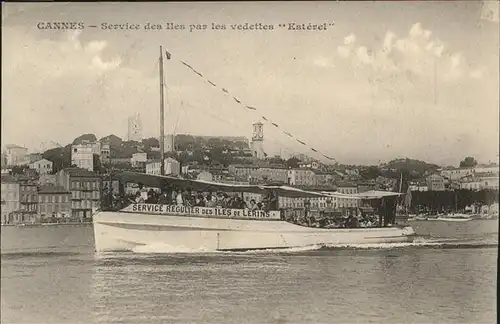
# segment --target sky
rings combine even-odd
[[[499,146],[499,39],[498,5],[476,1],[416,2],[388,2],[196,3],[102,3],[40,4],[2,3],[2,111],[1,144],[19,144],[36,152],[44,142],[52,141],[65,145],[81,134],[94,133],[98,138],[111,134],[126,138],[128,117],[140,112],[144,137],[159,136],[159,82],[158,61],[160,45],[171,53],[171,59],[165,61],[166,96],[166,132],[222,136],[251,136],[252,124],[264,116],[280,125],[280,130],[264,122],[264,148],[268,154],[304,153],[321,160],[323,156],[310,150],[311,147],[345,164],[374,164],[400,157],[409,157],[443,165],[456,165],[466,156],[473,156],[480,162],[497,161]],[[82,21],[84,30],[56,30],[38,29],[38,22]],[[255,111],[247,109],[191,71],[181,61],[188,63],[206,78],[226,89],[246,105],[259,108]],[[292,23],[327,24],[327,30],[288,30],[277,25]],[[232,30],[230,25],[243,23],[274,25],[274,30]],[[141,24],[141,30],[102,30],[101,24]],[[186,25],[186,30],[165,30],[166,23]],[[163,30],[143,30],[147,23],[162,24]],[[282,132],[289,132],[309,145],[305,147]],[[190,31],[189,25],[206,24],[207,29]],[[211,30],[212,23],[227,25],[225,30]],[[490,7],[497,11],[488,19],[487,11]]]

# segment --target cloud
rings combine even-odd
[[[344,59],[352,59],[354,63],[368,66],[381,75],[397,73],[412,78],[418,77],[428,78],[432,78],[436,65],[440,68],[439,73],[443,75],[443,80],[447,82],[453,82],[460,78],[465,77],[478,78],[478,72],[472,72],[475,68],[469,66],[463,53],[446,51],[445,43],[433,35],[432,31],[425,29],[420,23],[416,23],[411,26],[407,36],[403,37],[399,37],[392,31],[387,31],[384,36],[382,42],[371,50],[364,45],[359,44],[355,44],[356,37],[353,33],[345,37],[343,44],[337,47],[338,56]]]
[[[25,130],[36,129],[39,138],[51,139],[68,143],[84,129],[99,134],[108,130],[98,129],[103,120],[115,120],[109,126],[111,132],[117,132],[123,127],[118,122],[138,106],[143,105],[144,96],[148,91],[147,86],[153,87],[158,83],[144,77],[140,72],[121,66],[121,58],[116,55],[110,59],[106,59],[108,43],[103,40],[94,40],[82,42],[80,32],[69,33],[58,39],[37,39],[16,29],[11,29],[4,34],[3,47],[3,61],[2,78],[9,81],[2,84],[2,134],[37,148],[33,135]],[[124,87],[136,88],[138,92],[145,92],[138,99],[130,97],[123,91]],[[150,92],[151,99],[155,96]],[[121,131],[118,135],[124,136]]]
[[[351,34],[345,37],[344,40],[344,44],[347,45],[353,44],[356,40],[356,36],[355,35],[351,33]]]
[[[321,56],[314,58],[313,64],[316,66],[326,68],[331,68],[335,67],[335,66],[331,60],[325,57]]]

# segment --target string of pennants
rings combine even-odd
[[[234,101],[245,109],[255,111],[259,110],[255,107],[247,105],[239,99],[231,94],[227,89],[219,86],[207,78],[201,73],[194,68],[189,64],[181,60],[178,60],[192,72],[200,77],[204,81],[209,84],[213,87],[218,89],[222,91],[226,95],[232,98]],[[270,120],[264,116],[261,116],[262,120],[263,120],[269,123],[286,135],[291,138],[295,140],[302,145],[306,146],[312,151],[321,155],[329,160],[336,162],[335,159],[313,148],[307,144],[290,133],[281,129],[278,124]],[[168,51],[167,53],[167,59],[170,59],[171,55]]]

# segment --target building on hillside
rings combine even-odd
[[[123,142],[121,138],[113,134],[109,135],[100,139],[99,141],[101,144],[101,146],[105,144],[111,149],[115,150],[119,150],[121,147]]]
[[[315,185],[318,186],[323,186],[327,187],[330,186],[334,186],[336,181],[335,176],[332,172],[328,172],[316,170],[314,170],[315,178]]]
[[[431,174],[426,178],[426,182],[428,187],[428,191],[444,191],[445,189],[445,178],[442,176],[438,174]]]
[[[358,192],[358,188],[356,183],[341,181],[343,182],[337,182],[337,192],[343,194],[357,194]]]
[[[261,167],[255,170],[251,175],[259,182],[266,182],[281,183],[288,184],[288,169],[278,166],[274,166],[270,165],[268,166]]]
[[[76,167],[90,171],[94,171],[94,159],[93,161],[94,149],[91,144],[78,144],[76,145],[72,145],[71,152],[71,164]]]
[[[287,170],[288,174],[288,184],[292,186],[315,186],[316,184],[316,175],[314,171],[310,169],[306,169],[294,168],[296,169],[291,169]]]
[[[254,176],[255,176],[255,172],[260,168],[256,165],[252,164],[232,164],[228,166],[228,170],[230,174],[236,177],[241,178],[247,179],[253,175]]]
[[[24,179],[19,181],[19,210],[22,223],[30,222],[34,222],[37,217],[38,205],[38,185],[35,181],[28,179]]]
[[[39,177],[38,181],[40,185],[56,185],[57,181],[57,175],[53,174],[43,174]]]
[[[474,168],[456,168],[452,169],[445,169],[440,171],[440,175],[443,177],[450,179],[452,181],[457,181],[466,176],[471,175],[474,173]]]
[[[131,162],[131,166],[134,167],[138,167],[145,166],[147,162],[147,153],[141,152],[137,153],[132,154]]]
[[[164,152],[173,152],[174,150],[175,143],[174,142],[175,139],[173,134],[167,134],[165,135],[164,136]],[[160,137],[158,137],[159,143],[161,143],[161,141]]]
[[[1,224],[10,224],[20,222],[22,220],[14,218],[18,215],[14,215],[14,213],[19,211],[20,207],[20,188],[19,184],[13,176],[9,175],[1,175],[1,192],[0,190],[1,198]]]
[[[41,218],[47,218],[51,217],[62,218],[69,218],[72,216],[72,212],[71,208],[72,200],[71,198],[72,192],[60,186],[45,185],[40,187],[38,191],[38,213]]]
[[[142,125],[140,115],[138,113],[128,118],[128,125],[127,140],[130,141],[141,142],[142,140]]]
[[[476,173],[481,180],[481,188],[483,189],[487,189],[498,190],[499,188],[499,177],[497,173],[497,175],[491,174],[484,174]]]
[[[30,162],[31,165],[32,163],[43,159],[43,155],[40,153],[30,153],[32,154],[28,154],[28,158]]]
[[[102,179],[97,174],[81,168],[68,168],[59,171],[57,174],[57,185],[71,191],[71,200],[72,218],[77,218],[84,221],[90,220],[93,213],[100,205],[102,183]]]
[[[29,164],[29,168],[36,170],[36,171],[39,175],[52,173],[53,169],[53,162],[50,161],[46,159],[40,159]]]
[[[478,191],[481,190],[482,185],[481,180],[478,179],[472,176],[465,176],[467,177],[463,177],[460,182],[460,189],[470,190],[474,191]]]
[[[112,161],[110,161],[111,157],[111,147],[109,143],[102,143],[101,141],[101,145],[100,160],[101,164],[108,164]]]
[[[172,158],[166,158],[164,161],[164,174],[167,175],[172,175],[176,176],[180,175],[180,163],[176,160]],[[146,164],[146,173],[148,174],[161,175],[161,161],[154,161]]]
[[[9,144],[5,146],[5,152],[7,165],[10,166],[28,165],[29,163],[28,151],[27,148],[21,147],[17,145]]]

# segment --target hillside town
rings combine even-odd
[[[164,137],[165,162],[165,175],[223,183],[242,184],[274,184],[285,185],[311,191],[336,192],[346,194],[355,194],[373,190],[420,193],[425,192],[491,192],[486,203],[498,202],[499,176],[499,164],[480,165],[471,157],[467,157],[456,167],[442,167],[421,161],[405,158],[374,166],[360,166],[323,163],[301,153],[287,158],[280,156],[269,156],[263,149],[264,138],[262,123],[254,123],[252,139],[248,140],[243,137],[214,137],[183,135],[168,135]],[[142,139],[140,115],[129,117],[127,140],[112,134],[98,140],[93,134],[84,134],[65,146],[54,143],[42,152],[29,153],[27,148],[11,144],[5,146],[1,162],[1,224],[14,224],[56,222],[88,222],[92,220],[92,214],[99,209],[103,195],[110,185],[110,174],[115,171],[126,170],[157,175],[161,175],[160,147],[158,138]],[[322,198],[315,198],[310,202],[313,208],[322,209],[329,207],[342,212],[359,207],[359,200],[346,197],[328,201]],[[281,205],[292,208],[303,208],[306,202],[301,198],[282,198]],[[247,202],[256,197],[247,196]]]

